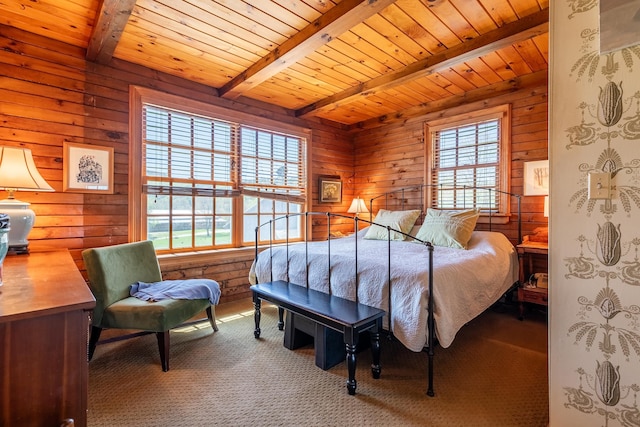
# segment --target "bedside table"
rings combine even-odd
[[[352,232],[348,232],[344,233],[340,231],[335,231],[330,233],[331,238],[340,238],[347,237],[353,234]]]
[[[533,272],[534,257],[541,256],[548,258],[548,242],[536,242],[526,241],[516,246],[519,260],[519,280],[518,297],[520,314],[519,319],[524,320],[524,303],[531,303],[546,306],[548,305],[548,289],[541,287],[527,287],[528,279]],[[544,273],[548,273],[545,268]]]

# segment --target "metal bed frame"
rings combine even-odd
[[[308,251],[309,237],[309,218],[319,216],[327,217],[327,251],[329,276],[329,294],[331,294],[331,240],[336,238],[331,236],[331,224],[332,218],[346,219],[353,220],[355,230],[359,230],[359,223],[363,222],[369,225],[379,225],[372,221],[373,211],[373,202],[384,197],[385,201],[384,208],[388,209],[390,196],[399,193],[402,197],[394,199],[400,202],[400,209],[405,210],[405,194],[410,191],[420,191],[421,216],[425,214],[427,208],[424,196],[425,189],[435,187],[430,184],[420,184],[383,193],[370,199],[369,204],[370,220],[345,215],[326,212],[306,212],[286,215],[277,217],[262,224],[255,228],[255,260],[257,261],[260,250],[260,230],[268,226],[269,232],[268,244],[265,250],[269,250],[271,276],[269,280],[273,281],[273,247],[284,245],[286,249],[287,264],[286,275],[289,282],[289,245],[304,243],[305,247],[306,279],[305,287],[309,287]],[[428,290],[429,294],[427,323],[428,329],[428,334],[426,351],[428,356],[428,385],[426,395],[435,396],[433,384],[434,350],[436,344],[435,329],[433,293],[433,259],[434,247],[430,242],[421,240],[399,230],[386,226],[380,226],[390,231],[394,231],[408,237],[412,237],[414,241],[424,245],[428,248],[428,263],[429,267],[428,282]],[[451,187],[437,186],[440,191],[454,189],[460,191],[488,191],[490,201],[493,193],[499,193],[507,197],[515,197],[517,201],[518,235],[518,243],[522,242],[521,201],[521,195],[480,187],[465,186],[461,187]],[[391,301],[391,233],[387,232],[387,269],[388,299],[389,303],[387,317],[389,338],[392,338],[391,316],[392,312]],[[304,218],[305,224],[304,240],[291,243],[289,239],[289,219],[297,217]],[[355,245],[354,250],[355,300],[358,303],[358,239],[354,238]],[[286,221],[286,230],[285,239],[273,239],[275,224],[279,221]],[[489,212],[489,231],[492,231],[493,207],[483,211]],[[283,325],[283,309],[279,306],[279,325]]]

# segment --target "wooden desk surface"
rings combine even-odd
[[[548,242],[542,242],[528,241],[524,241],[518,245],[516,246],[520,248],[525,248],[530,249],[528,248],[541,249],[548,249]]]
[[[5,259],[3,269],[3,284],[0,288],[0,323],[62,312],[77,309],[91,310],[95,305],[95,299],[68,251],[54,251],[52,252],[39,252],[22,255],[8,255]]]
[[[517,245],[516,248],[519,255],[521,256],[526,253],[535,254],[548,255],[548,242],[536,242],[526,241]]]

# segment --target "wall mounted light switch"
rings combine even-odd
[[[593,172],[588,174],[588,199],[611,199],[611,173],[603,172]]]

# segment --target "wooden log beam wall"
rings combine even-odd
[[[29,237],[32,251],[69,248],[82,272],[80,252],[86,248],[127,242],[128,179],[128,85],[145,86],[288,123],[312,128],[311,157],[312,210],[345,213],[353,197],[358,195],[366,199],[382,191],[423,182],[424,166],[424,144],[423,125],[424,121],[509,102],[512,106],[512,190],[521,194],[523,162],[547,158],[547,87],[544,82],[538,86],[446,108],[412,117],[351,131],[319,120],[301,120],[289,111],[244,98],[229,100],[218,97],[216,89],[118,60],[112,60],[109,66],[88,62],[82,49],[6,26],[0,26],[0,144],[32,148],[38,169],[57,192],[51,193],[20,192],[18,198],[31,203],[38,217],[34,229]],[[62,149],[64,141],[113,147],[115,151],[115,193],[111,195],[84,194],[62,192]],[[218,280],[223,287],[223,301],[249,297],[247,275],[253,255],[250,249],[245,253],[218,253],[214,262],[207,256],[186,261],[163,259],[162,265],[166,278],[202,276]],[[321,174],[339,176],[343,183],[343,201],[338,204],[319,204],[318,199],[318,178]],[[523,217],[526,233],[547,222],[542,213],[543,196],[523,198]],[[326,223],[316,219],[313,238],[326,238]],[[336,228],[345,233],[353,230],[353,222],[345,221]],[[512,223],[504,231],[514,237]]]
[[[399,188],[422,184],[425,170],[425,147],[424,122],[508,103],[512,104],[511,192],[522,195],[523,189],[523,162],[547,159],[548,136],[547,109],[547,84],[536,87],[505,94],[411,118],[406,117],[401,121],[394,121],[387,125],[357,131],[354,138],[356,158],[354,179],[360,195],[368,202],[371,197]],[[543,215],[544,196],[528,196],[522,198],[523,235],[530,234],[534,228],[547,226],[547,219]],[[494,230],[504,231],[515,244],[517,237],[517,221],[515,200],[512,200],[512,222],[502,226],[493,226]],[[383,206],[374,204],[374,211]]]
[[[313,138],[311,142],[313,195],[313,209],[346,212],[353,190],[345,186],[342,204],[320,206],[317,201],[317,176],[322,175],[338,175],[346,183],[353,171],[353,152],[352,137],[342,128],[295,118],[291,112],[248,99],[230,100],[218,98],[216,89],[115,59],[107,66],[86,61],[83,49],[0,24],[0,145],[23,146],[32,149],[37,167],[56,192],[50,193],[18,192],[18,198],[30,203],[37,216],[35,226],[29,237],[31,251],[69,249],[84,274],[80,252],[87,248],[128,242],[128,145],[129,85],[144,86],[283,122],[312,128]],[[63,142],[70,142],[113,147],[115,152],[115,190],[113,195],[62,192]],[[222,301],[248,297],[248,273],[254,250],[250,248],[245,251],[222,252],[186,261],[169,258],[160,260],[165,277],[209,277],[222,284]]]

